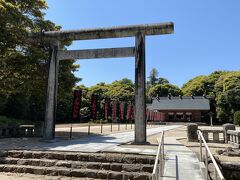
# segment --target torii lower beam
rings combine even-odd
[[[63,31],[56,31],[30,34],[30,39],[36,41],[47,41],[55,44],[65,40],[78,40],[99,39],[110,38],[131,37],[135,37],[135,47],[121,48],[87,50],[65,51],[59,51],[56,45],[52,46],[52,51],[49,69],[47,100],[46,104],[44,137],[46,140],[50,140],[54,139],[56,112],[57,95],[58,67],[59,60],[70,59],[68,58],[87,59],[98,58],[131,57],[135,56],[135,143],[141,144],[146,142],[146,118],[145,85],[146,76],[145,67],[145,35],[156,35],[169,34],[173,33],[174,25],[171,21],[170,23],[153,24],[115,27],[83,30]]]
[[[57,58],[58,60],[73,59],[89,59],[108,58],[119,58],[130,57],[134,57],[135,55],[135,47],[125,47],[123,48],[114,48],[96,49],[78,50],[66,50],[68,51],[63,50],[59,50],[58,53]]]

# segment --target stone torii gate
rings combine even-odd
[[[53,140],[55,135],[55,127],[56,111],[57,97],[58,75],[59,61],[66,59],[85,59],[108,58],[135,57],[135,143],[141,144],[146,142],[146,113],[145,90],[145,81],[146,77],[145,68],[145,36],[150,35],[172,34],[174,30],[174,25],[171,21],[170,23],[150,24],[142,25],[124,26],[108,28],[62,31],[51,31],[40,33],[31,34],[31,38],[35,40],[38,39],[50,42],[51,46],[51,56],[49,70],[47,94],[45,117],[44,136],[44,140]],[[59,45],[62,40],[87,40],[94,39],[117,38],[121,38],[123,37],[135,37],[135,47],[112,48],[102,49],[76,50],[59,50]]]

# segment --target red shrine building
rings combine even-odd
[[[152,102],[152,104],[147,104],[147,120],[150,121],[158,121],[179,122],[188,122],[190,121],[195,122],[199,122],[203,121],[203,116],[207,114],[210,110],[210,101],[209,97],[203,96],[183,96],[175,97],[169,96],[167,97],[162,97],[154,98]]]

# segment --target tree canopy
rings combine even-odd
[[[183,85],[182,90],[184,95],[188,96],[192,95],[201,96],[205,93],[206,90],[205,83],[207,80],[207,76],[198,76],[190,80],[185,84]]]
[[[213,104],[213,108],[215,108],[216,112],[217,118],[223,121],[230,122],[234,121],[233,120],[233,116],[236,111],[240,109],[240,71],[216,71],[207,76],[198,76],[190,80],[185,84],[183,85],[182,90],[183,94],[186,95],[204,95],[202,94],[208,95],[212,97]]]
[[[62,27],[56,25],[52,22],[44,18],[45,15],[43,11],[48,7],[44,0],[33,1],[27,0],[0,0],[0,30],[1,34],[0,39],[0,114],[14,116],[17,118],[43,120],[45,102],[47,79],[48,76],[49,44],[42,42],[37,42],[29,41],[28,33],[33,32],[39,32],[51,30],[58,30]],[[76,71],[79,66],[74,65],[74,60],[60,62],[59,81],[59,93],[58,102],[61,103],[71,92],[76,82],[80,80],[74,76],[73,72]],[[62,42],[62,48],[70,44],[70,42]],[[16,109],[20,109],[22,111],[16,111]]]
[[[177,85],[167,84],[158,84],[150,88],[148,92],[148,96],[152,97],[163,96],[168,96],[170,94],[173,96],[177,96],[182,95],[181,89],[176,86]]]
[[[170,84],[168,80],[162,77],[158,77],[158,73],[157,69],[153,68],[150,72],[147,83],[147,93],[146,91],[147,97],[147,101],[150,102],[152,98],[152,97],[161,96],[167,96],[170,94],[174,96],[177,96],[182,94],[181,90],[176,85]]]
[[[156,68],[152,68],[148,77],[148,84],[151,86],[155,85],[157,81],[158,77],[158,72]]]
[[[216,82],[215,85],[216,98],[216,102],[217,108],[216,107],[217,113],[217,117],[222,120],[227,120],[232,122],[233,120],[234,113],[240,109],[240,73],[239,71],[237,72],[231,72],[225,73],[221,76],[219,78]]]

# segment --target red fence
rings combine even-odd
[[[150,121],[165,121],[165,113],[152,111],[147,111],[147,120]]]

